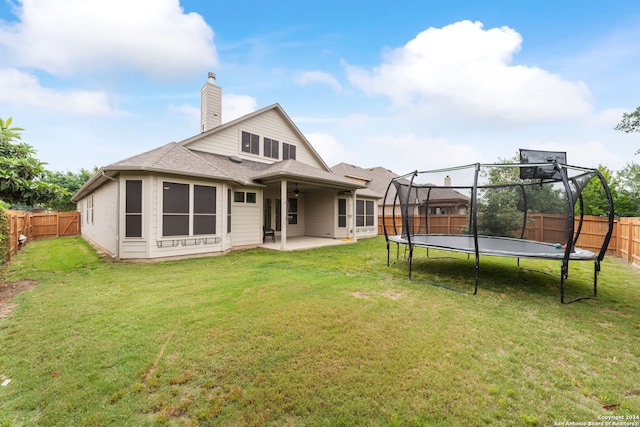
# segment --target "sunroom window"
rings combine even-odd
[[[373,226],[374,224],[374,202],[372,201],[356,200],[356,227]]]
[[[142,180],[127,180],[125,187],[125,196],[126,200],[125,207],[125,237],[129,238],[142,237]]]
[[[170,182],[163,182],[163,210],[162,235],[166,237],[175,236],[208,235],[216,233],[216,187]]]

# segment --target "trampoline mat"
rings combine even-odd
[[[556,248],[554,244],[513,238],[486,236],[478,236],[478,245],[479,253],[494,256],[525,258],[556,259],[560,260],[564,258],[565,250],[561,248]],[[472,235],[418,234],[411,236],[411,243],[415,246],[467,253],[475,253],[474,239]],[[596,254],[590,251],[574,247],[574,251],[570,255],[570,260],[596,260]],[[390,241],[402,244],[409,244],[408,239],[404,236],[397,235],[388,237]]]

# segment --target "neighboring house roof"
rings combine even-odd
[[[381,167],[376,167],[367,169],[346,163],[339,163],[330,169],[337,174],[344,176],[355,182],[359,182],[366,186],[366,190],[359,190],[357,194],[376,196],[379,198],[383,198],[392,179],[397,177],[398,175],[388,169]],[[386,201],[392,203],[395,196],[395,187],[391,186]]]
[[[430,193],[429,198],[430,201],[437,201],[441,202],[448,201],[454,201],[461,202],[464,204],[469,202],[470,198],[464,195],[456,190],[444,187],[437,187],[431,184],[426,185],[421,188],[433,187],[433,189]]]
[[[331,168],[334,172],[356,180],[365,180],[369,183],[368,188],[379,193],[384,194],[390,181],[398,175],[388,169],[379,166],[367,169],[349,164],[345,163],[339,163]]]
[[[379,194],[381,198],[388,192],[386,199],[387,204],[393,204],[396,193],[396,189],[394,185],[389,186],[390,182],[399,176],[390,170],[383,167],[364,168],[346,163],[340,163],[330,168],[336,173],[351,179],[355,182],[363,183],[367,188],[367,190],[375,194]],[[435,190],[430,193],[430,201],[446,202],[444,201],[468,203],[470,198],[453,189],[431,184],[424,184],[424,186],[433,186]],[[403,179],[399,181],[409,185],[409,180]],[[362,194],[363,190],[359,190],[357,194]]]

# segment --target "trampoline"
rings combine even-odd
[[[597,169],[566,165],[566,153],[520,149],[520,163],[476,164],[421,172],[415,171],[391,180],[385,194],[383,205],[383,227],[387,248],[387,265],[392,266],[390,244],[397,244],[396,262],[399,260],[399,247],[404,246],[411,281],[415,247],[421,247],[475,255],[475,273],[473,295],[477,294],[479,285],[480,259],[482,255],[517,258],[519,265],[521,257],[560,261],[560,301],[564,304],[597,296],[597,277],[612,234],[614,218],[612,198],[605,179]],[[606,201],[608,209],[606,232],[594,251],[575,246],[581,234],[584,217],[584,189],[589,185],[598,185]],[[579,296],[565,302],[565,281],[568,277],[570,261],[594,261],[593,294],[586,296]],[[446,177],[444,187],[430,183],[418,184],[417,178],[470,170],[472,184],[452,186],[450,177]],[[548,210],[556,225],[544,236],[545,229],[541,226],[543,238],[533,239],[525,237],[531,230],[532,215],[541,210]],[[442,217],[442,209],[457,209],[457,218],[464,217],[465,221],[454,233],[450,227],[447,233],[432,232],[438,227],[433,223]],[[497,184],[481,183],[479,179],[492,173],[511,178]],[[519,215],[519,226],[501,224],[514,220]],[[441,283],[431,283],[437,286],[458,290]],[[488,235],[486,231],[496,231],[497,235]],[[510,215],[501,220],[500,213]]]

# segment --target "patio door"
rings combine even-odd
[[[264,208],[264,212],[263,217],[264,225],[267,229],[271,229],[273,225],[272,220],[272,199],[267,198],[266,200],[265,198]]]
[[[276,231],[281,231],[281,199],[276,199],[275,204],[275,211],[276,227]]]
[[[281,212],[280,199],[265,198],[264,203],[264,208],[263,217],[264,225],[268,228],[274,228],[274,224],[276,231],[281,231]],[[273,219],[275,214],[275,224]]]

